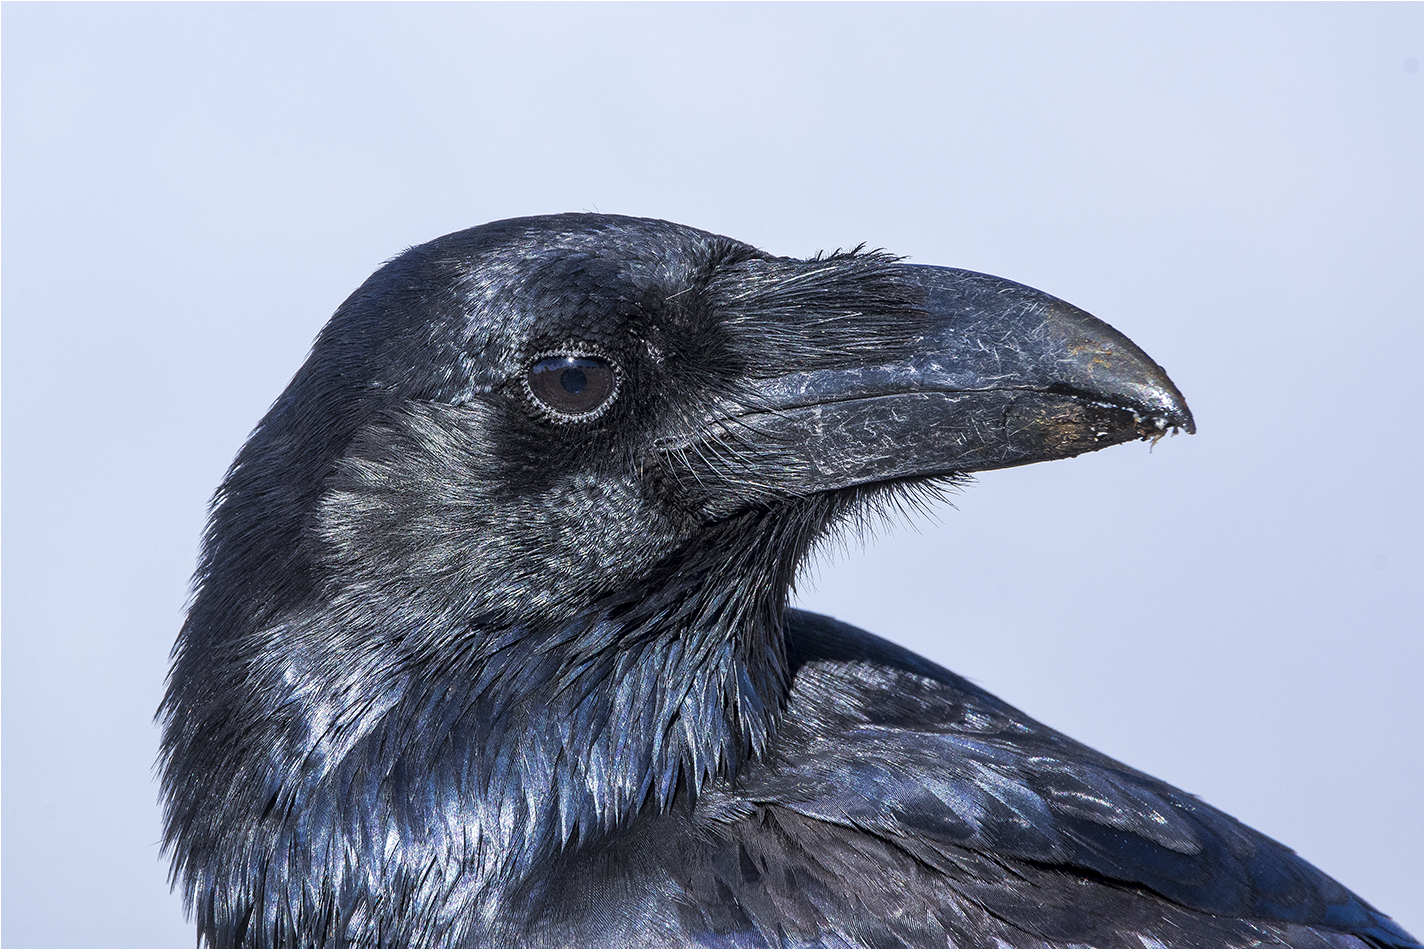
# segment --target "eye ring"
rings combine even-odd
[[[532,404],[542,415],[560,422],[588,422],[602,415],[618,394],[620,375],[616,363],[589,347],[576,346],[558,350],[539,353],[529,362],[523,377],[525,391]]]

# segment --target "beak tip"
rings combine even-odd
[[[1158,395],[1166,412],[1157,418],[1163,432],[1175,434],[1179,431],[1184,431],[1190,435],[1196,433],[1196,424],[1192,413],[1178,389],[1166,375],[1159,370],[1161,377],[1161,382],[1158,388]]]
[[[1158,410],[1142,413],[1145,423],[1159,434],[1175,434],[1180,431],[1190,434],[1196,434],[1196,424],[1193,415],[1175,386],[1163,376],[1166,386],[1158,391]]]

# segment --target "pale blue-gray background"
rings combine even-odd
[[[803,601],[917,648],[1073,736],[1197,794],[1289,845],[1422,934],[1422,143],[1421,4],[1376,5],[641,6],[7,5],[3,7],[3,430],[4,434],[3,939],[7,945],[191,945],[192,932],[165,883],[153,774],[156,708],[209,496],[247,432],[290,377],[328,314],[374,267],[414,242],[501,217],[570,209],[666,217],[797,256],[865,241],[916,260],[996,272],[1067,298],[1123,329],[1169,370],[1197,414],[1201,434],[983,477],[950,507],[820,563]]]

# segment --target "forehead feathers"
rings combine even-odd
[[[720,350],[753,375],[816,367],[865,356],[865,347],[912,341],[918,327],[919,295],[897,272],[894,258],[878,253],[835,254],[806,261],[770,257],[741,242],[666,222],[598,215],[561,215],[505,221],[449,235],[412,249],[380,269],[342,307],[317,344],[348,364],[347,375],[394,396],[460,403],[492,390],[517,374],[534,353],[576,343],[591,343],[616,353],[636,346],[658,363],[701,358]]]

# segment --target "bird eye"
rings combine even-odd
[[[610,362],[599,357],[560,354],[538,358],[528,370],[527,383],[530,393],[540,406],[558,418],[567,419],[588,417],[606,405],[615,393],[618,379]]]

